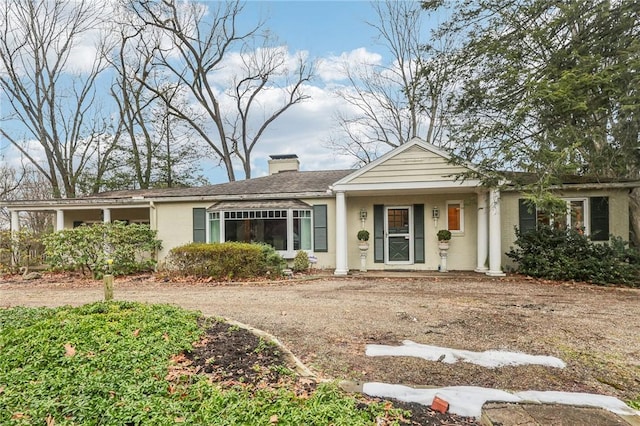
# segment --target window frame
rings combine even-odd
[[[565,228],[563,229],[572,229],[579,230],[572,226],[572,202],[582,202],[583,214],[582,227],[580,230],[584,232],[584,235],[591,236],[591,217],[589,197],[561,197],[560,199],[564,201],[566,205],[566,212],[564,218],[563,224]],[[551,215],[547,224],[545,225],[552,226],[557,220]],[[541,223],[544,224],[544,222],[539,220],[538,217],[539,209],[536,207],[536,226]]]
[[[249,209],[223,210],[212,212],[208,212],[206,223],[206,237],[208,243],[221,242],[226,242],[225,227],[225,223],[228,215],[228,220],[236,220],[240,219],[255,220],[286,219],[286,244],[287,250],[275,250],[285,258],[293,258],[297,252],[301,250],[312,254],[314,250],[314,226],[313,207],[307,209],[303,208],[291,208],[285,209],[279,208],[273,209]],[[295,244],[294,239],[294,220],[308,220],[310,221],[311,239],[309,249],[294,249]],[[215,220],[219,220],[219,241],[211,241],[211,222]],[[306,212],[304,216],[300,216],[300,212]],[[284,218],[281,212],[286,212]],[[299,213],[294,218],[294,212]]]
[[[447,200],[445,204],[445,209],[446,213],[445,220],[445,228],[450,231],[454,235],[460,235],[464,234],[465,230],[464,200]],[[460,212],[459,217],[460,229],[456,230],[450,229],[449,222],[449,206],[457,204],[460,206],[458,211]]]

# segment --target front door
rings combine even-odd
[[[386,242],[385,263],[394,264],[408,264],[413,263],[412,212],[411,207],[403,206],[397,207],[385,207],[385,232]]]

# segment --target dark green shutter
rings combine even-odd
[[[313,205],[313,221],[314,233],[313,237],[314,243],[314,252],[328,252],[328,241],[327,218],[327,205]]]
[[[373,205],[374,221],[374,263],[384,263],[384,205]]]
[[[590,223],[591,241],[609,241],[609,206],[608,197],[592,197],[590,200]]]
[[[536,229],[536,211],[535,207],[529,200],[523,199],[519,199],[519,229],[521,233],[524,233]]]
[[[206,242],[206,208],[193,208],[193,242]]]
[[[424,232],[424,204],[417,204],[413,206],[414,214],[414,263],[425,263],[425,255]]]

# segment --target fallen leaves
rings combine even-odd
[[[69,343],[65,343],[64,345],[65,353],[64,357],[72,357],[76,355],[76,351],[75,347],[71,344]]]

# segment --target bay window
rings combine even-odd
[[[251,243],[265,243],[271,245],[275,250],[288,257],[292,256],[297,250],[312,250],[312,209],[264,209],[262,210],[230,210],[209,212],[208,231],[208,242],[224,242],[231,241]]]

